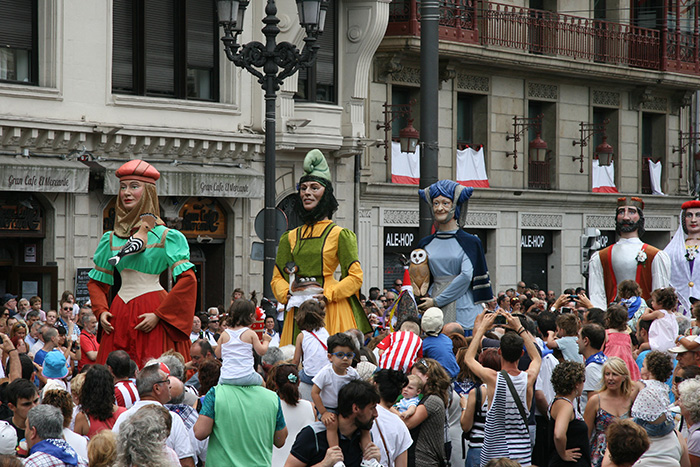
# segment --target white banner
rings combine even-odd
[[[23,157],[0,157],[0,191],[37,192],[88,193],[89,168],[80,162],[68,161],[55,158]]]

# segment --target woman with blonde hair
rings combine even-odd
[[[641,385],[632,381],[629,370],[623,360],[618,357],[610,357],[603,366],[603,385],[601,391],[589,398],[584,414],[584,419],[588,427],[591,449],[591,466],[596,467],[601,466],[606,447],[605,429],[615,420],[628,417],[631,406]]]
[[[114,434],[111,430],[103,430],[92,437],[87,447],[89,463],[89,467],[112,467],[117,459],[117,451],[116,438]]]

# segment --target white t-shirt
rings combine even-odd
[[[597,391],[601,390],[602,372],[603,364],[591,363],[585,368],[586,376],[582,394],[579,399],[579,413],[584,413],[588,398],[587,391]]]
[[[190,457],[195,457],[195,451],[191,441],[191,436],[180,416],[170,411],[172,422],[172,426],[170,435],[166,440],[166,445],[174,450],[180,459],[184,459]],[[147,405],[162,405],[158,402],[149,400],[138,400],[133,406],[118,417],[112,429],[115,434],[118,434],[120,425],[134,415],[138,409]]]
[[[63,433],[65,441],[75,450],[78,455],[84,459],[88,460],[87,446],[88,440],[87,438],[76,433],[68,428],[64,428]]]
[[[307,331],[301,331],[303,336],[302,343],[303,358],[302,360],[304,371],[306,375],[313,378],[323,368],[329,364],[327,346],[325,349],[321,342],[326,346],[329,334],[326,328],[319,328],[311,333]]]
[[[660,310],[664,315],[663,317],[653,320],[649,329],[649,343],[651,350],[658,350],[664,352],[668,352],[669,349],[675,346],[675,340],[678,335],[678,324],[676,318],[673,313],[662,309]]]
[[[380,463],[385,466],[394,465],[396,458],[410,447],[413,441],[411,437],[408,429],[403,421],[395,414],[378,404],[377,409],[378,417],[376,418],[370,431],[372,438],[374,444],[378,446],[381,452],[381,458]],[[390,457],[391,462],[387,462]]]
[[[314,422],[315,418],[314,410],[312,405],[308,400],[300,399],[296,406],[292,406],[280,399],[281,406],[288,432],[285,444],[280,448],[274,447],[272,455],[272,466],[283,466],[288,458],[291,448],[295,441],[297,434],[306,426]]]
[[[551,404],[556,394],[551,383],[551,377],[553,370],[559,362],[551,352],[543,357],[540,369],[536,381],[535,390],[543,392],[548,405]],[[536,415],[545,415],[547,414],[540,414],[535,404]]]
[[[313,378],[313,383],[321,389],[320,394],[323,405],[327,408],[336,409],[338,406],[338,394],[340,389],[349,382],[356,379],[361,379],[358,373],[353,367],[348,367],[346,375],[339,375],[335,373],[330,362]]]

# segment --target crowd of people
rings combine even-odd
[[[461,230],[473,189],[442,179],[418,193],[431,206],[436,233],[422,239],[402,278],[385,290],[373,286],[362,296],[363,277],[355,234],[330,220],[338,205],[333,192],[331,171],[321,151],[311,150],[305,158],[294,209],[303,224],[284,233],[280,241],[271,286],[274,296],[260,299],[235,288],[229,305],[195,313],[196,279],[185,236],[160,219],[156,186],[160,173],[144,160],[129,160],[114,173],[119,179],[114,230],[105,232],[96,251],[88,285],[91,301],[79,305],[67,290],[55,310],[43,311],[41,297],[20,298],[8,293],[1,300],[0,343],[0,466],[24,464],[31,467],[90,466],[323,466],[327,467],[484,466],[700,466],[700,344],[700,304],[691,295],[693,268],[700,241],[700,202],[683,203],[675,250],[661,251],[639,240],[644,231],[643,200],[619,197],[615,222],[620,241],[593,254],[590,264],[590,296],[583,287],[558,293],[522,283],[494,295],[480,239]],[[168,269],[176,282],[167,292],[157,278]],[[689,274],[671,274],[671,263]],[[118,274],[120,287],[112,291]]]
[[[458,322],[445,322],[442,310],[435,307],[391,325],[391,302],[404,286],[398,279],[387,289],[372,288],[361,299],[373,329],[328,333],[324,300],[308,299],[298,306],[294,318],[299,331],[294,344],[279,347],[280,325],[277,308],[266,302],[263,308],[237,288],[226,311],[216,306],[194,317],[187,357],[172,349],[140,366],[125,350],[110,351],[104,365],[98,364],[97,321],[88,303],[79,307],[68,290],[61,299],[57,312],[23,306],[9,293],[1,301],[2,364],[0,451],[5,456],[24,458],[25,465],[256,465],[293,466],[314,465],[455,466],[509,465],[506,459],[521,465],[650,465],[700,466],[700,301],[692,306],[693,321],[674,311],[678,300],[672,288],[654,290],[647,304],[632,280],[619,283],[619,300],[604,310],[592,306],[584,289],[569,289],[560,294],[526,287],[522,282],[488,302],[476,318],[471,336]]]

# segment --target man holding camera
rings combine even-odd
[[[641,286],[643,299],[649,299],[652,291],[658,288],[668,287],[670,280],[670,258],[665,252],[643,242],[639,238],[644,232],[643,200],[637,197],[622,197],[617,200],[616,219],[616,231],[620,237],[618,242],[593,254],[589,263],[589,280],[590,300],[594,306],[605,310],[617,295],[617,284],[621,281],[629,279],[634,280]]]

